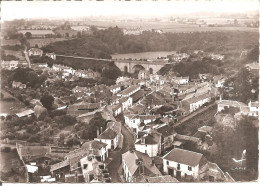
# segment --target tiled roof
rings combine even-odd
[[[193,97],[185,100],[185,102],[191,103],[189,104],[195,103],[199,101],[204,99],[212,97],[208,94],[203,94],[196,97]]]
[[[143,97],[145,93],[146,92],[142,89],[140,90],[139,90],[135,93],[131,95],[131,96],[133,100],[133,102],[134,102]]]
[[[84,149],[89,149],[91,147],[93,149],[97,149],[98,150],[102,148],[102,147],[106,147],[108,145],[104,143],[99,141],[93,140],[91,141],[85,142],[82,146],[81,148]]]
[[[203,154],[190,151],[181,149],[175,148],[165,155],[163,158],[164,159],[171,161],[177,162],[183,164],[193,166],[195,166],[199,164],[203,156]]]
[[[109,128],[110,129],[106,129],[102,134],[97,137],[99,139],[110,139],[110,140],[114,139],[117,135],[117,133],[111,129]]]
[[[131,86],[124,90],[120,92],[119,93],[119,94],[126,95],[137,89],[139,86],[135,85]]]
[[[144,174],[153,175],[151,174],[157,175],[161,175],[160,171],[158,169],[155,165],[152,164],[152,160],[147,154],[139,152],[140,151],[136,151],[130,152],[132,151],[127,151],[126,153],[122,154],[122,158],[125,162],[131,175],[136,175],[136,173],[139,174],[138,169],[138,165],[136,164],[136,160],[138,159],[142,159],[143,163],[142,164],[146,169],[144,173]]]
[[[50,170],[51,172],[59,169],[67,166],[70,165],[70,162],[68,158],[67,160],[65,160],[61,162],[54,164],[50,166]]]
[[[143,120],[155,120],[156,118],[156,116],[154,115],[139,115],[140,119]]]
[[[213,127],[207,126],[203,126],[197,129],[200,131],[204,131],[208,133],[212,131]]]
[[[156,129],[157,131],[157,132],[161,133],[163,137],[167,137],[172,135],[177,133],[176,132],[174,129],[172,129],[174,128],[168,125],[165,125]]]

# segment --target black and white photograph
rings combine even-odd
[[[24,184],[81,184],[142,183],[143,185],[173,183],[257,183],[259,178],[259,4],[259,0],[99,0],[61,1],[47,0],[1,1],[0,20],[0,50],[1,54],[0,87],[0,185],[17,183]]]

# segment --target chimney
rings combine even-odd
[[[99,130],[97,130],[97,138],[99,135]]]
[[[141,139],[141,144],[145,144],[145,138],[143,136]]]
[[[100,132],[102,135],[103,130],[102,126],[100,130],[102,132]]]

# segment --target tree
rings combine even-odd
[[[33,36],[32,35],[31,32],[26,32],[25,35],[26,38],[29,39]]]
[[[48,110],[51,110],[52,108],[53,103],[54,101],[54,97],[52,95],[46,94],[40,99],[40,101],[44,107]]]

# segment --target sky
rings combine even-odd
[[[148,0],[136,1],[132,0],[131,2],[109,0],[105,2],[92,0],[84,0],[80,2],[74,1],[35,1],[28,1],[24,0],[19,2],[13,1],[1,1],[1,20],[8,20],[24,18],[70,18],[90,16],[118,16],[122,15],[135,16],[161,16],[173,14],[186,14],[194,12],[207,11],[225,13],[233,13],[257,10],[259,9],[259,0],[186,0],[173,0],[169,1],[165,0],[160,0],[154,1]]]

